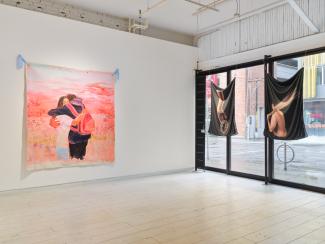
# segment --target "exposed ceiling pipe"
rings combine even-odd
[[[294,10],[300,17],[311,30],[314,33],[319,33],[320,31],[318,27],[316,26],[315,25],[310,19],[304,12],[298,4],[293,0],[287,0],[287,1]]]
[[[183,0],[185,1],[199,6],[204,8],[218,12],[219,12],[219,10],[215,8],[208,5],[202,4],[198,2],[190,0]]]
[[[207,5],[207,6],[214,7],[219,4],[225,1],[226,0],[217,0],[212,2],[208,4]],[[200,7],[197,11],[192,14],[194,16],[198,15],[203,12],[207,10],[209,10],[205,7]]]
[[[196,40],[201,37],[209,34],[219,30],[220,28],[238,21],[241,20],[245,19],[260,13],[267,11],[276,7],[283,6],[281,5],[287,4],[287,0],[282,0],[275,3],[269,4],[260,8],[256,9],[252,11],[247,12],[243,14],[239,17],[234,17],[215,24],[204,28],[200,29],[197,35],[195,35],[195,40]]]

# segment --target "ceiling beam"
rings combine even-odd
[[[217,9],[208,5],[202,4],[198,2],[190,0],[183,0],[185,1],[199,6],[204,8],[218,12],[219,12],[219,9]]]
[[[301,8],[295,1],[296,0],[287,0],[287,1],[294,10],[300,17],[310,29],[313,33],[319,33],[320,31],[319,29],[311,20],[305,13]]]
[[[0,0],[0,8],[2,4],[47,14],[92,24],[115,29],[122,31],[128,31],[128,19],[114,16],[109,14],[93,11],[76,6],[62,3],[51,0]],[[161,28],[154,26],[152,26],[143,33],[144,36],[149,36],[155,38],[183,44],[193,46],[193,35],[186,34],[168,29]]]
[[[206,5],[212,7],[216,8],[215,7],[216,5],[221,3],[225,1],[226,0],[217,0],[212,2]],[[192,14],[194,16],[198,15],[203,12],[209,9],[206,7],[200,7],[197,11]]]

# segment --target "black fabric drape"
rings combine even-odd
[[[267,122],[264,133],[268,137],[279,140],[295,140],[307,137],[307,133],[305,127],[303,115],[303,83],[304,69],[302,68],[291,78],[285,81],[278,81],[268,73],[266,77],[266,101],[265,108],[266,110]]]
[[[230,136],[238,134],[235,119],[235,79],[234,78],[227,88],[223,89],[220,88],[213,83],[211,83],[211,117],[209,129],[209,133],[219,136]]]

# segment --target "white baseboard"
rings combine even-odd
[[[193,169],[193,167],[189,167],[185,168],[182,168],[173,170],[169,170],[153,172],[138,174],[121,176],[113,177],[103,178],[88,180],[83,180],[65,183],[46,185],[42,186],[30,187],[19,188],[0,191],[0,193],[6,193],[21,192],[33,190],[38,189],[47,188],[66,185],[73,185],[88,184],[102,182],[118,181],[123,180],[129,180],[133,179],[149,177],[167,175],[182,173],[187,172],[191,172]]]

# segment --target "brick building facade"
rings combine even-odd
[[[232,71],[232,79],[236,77],[235,100],[235,116],[238,132],[238,136],[249,138],[259,138],[263,136],[264,120],[264,66],[256,66],[254,67],[240,69]],[[223,88],[226,86],[226,73],[209,76],[207,78],[207,94],[208,112],[210,115],[211,98],[210,85],[211,81]]]

